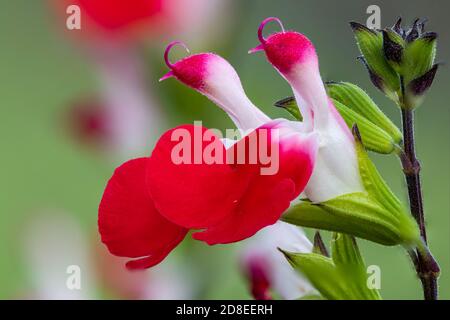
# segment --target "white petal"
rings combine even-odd
[[[347,126],[330,101],[329,107],[330,115],[327,126],[323,130],[319,131],[319,136],[320,142],[314,170],[305,190],[306,195],[312,202],[323,202],[339,196],[345,194],[364,191],[359,171],[356,152],[353,138]]]
[[[271,120],[249,100],[245,93],[238,75],[233,67],[225,60],[219,56],[215,56],[208,61],[208,74],[205,81],[206,87],[202,88],[202,92],[211,100],[219,106],[228,114],[239,129],[244,130],[254,129]]]
[[[354,141],[350,131],[330,100],[327,95],[315,60],[311,60],[307,63],[299,63],[289,75],[287,79],[290,83],[301,110],[304,115],[304,127],[319,133],[320,142],[314,170],[306,188],[305,193],[312,202],[322,202],[344,194],[364,191],[359,172]]]

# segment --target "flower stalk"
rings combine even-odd
[[[403,148],[400,156],[407,185],[411,213],[417,222],[419,226],[421,236],[424,242],[423,248],[417,249],[415,253],[409,253],[415,265],[418,276],[422,283],[425,300],[438,300],[438,287],[437,280],[439,275],[440,269],[438,264],[429,250],[427,246],[427,238],[425,222],[420,174],[421,167],[415,152],[414,123],[414,110],[403,105],[401,110],[402,118],[402,123],[404,139]]]
[[[427,246],[427,240],[420,175],[421,168],[415,152],[414,123],[414,111],[423,101],[425,93],[432,85],[439,64],[435,64],[437,32],[425,32],[425,20],[416,19],[411,27],[402,27],[400,17],[393,27],[382,30],[371,30],[363,25],[353,22],[351,26],[372,81],[376,87],[397,104],[401,110],[403,131],[403,143],[398,152],[402,165],[407,185],[411,215],[415,218],[420,231],[421,239],[414,250],[409,252],[423,286],[425,300],[437,300],[438,296],[437,280],[440,272],[439,266]]]

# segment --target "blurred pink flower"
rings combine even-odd
[[[312,251],[312,245],[301,229],[292,225],[280,221],[275,224],[267,227],[263,229],[252,238],[245,242],[241,254],[241,266],[249,282],[253,296],[257,299],[262,299],[270,297],[269,291],[271,290],[284,299],[297,299],[307,294],[314,293],[315,290],[310,283],[291,267],[289,263],[278,248],[289,251],[303,253],[307,253]]]

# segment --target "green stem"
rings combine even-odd
[[[427,246],[427,238],[423,205],[423,200],[420,175],[421,167],[415,152],[414,123],[414,110],[402,104],[401,108],[402,114],[402,122],[404,141],[403,146],[403,150],[400,154],[400,156],[408,189],[409,201],[411,213],[417,222],[423,242],[417,248],[415,252],[410,252],[411,259],[413,260],[418,275],[422,283],[425,300],[438,300],[438,286],[437,281],[440,271],[439,266]],[[403,83],[403,79],[401,79],[402,85],[402,96],[404,96]]]

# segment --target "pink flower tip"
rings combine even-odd
[[[252,54],[257,52],[265,50],[264,49],[263,44],[261,44],[253,48],[248,51],[248,54]]]
[[[189,55],[190,53],[190,51],[186,44],[180,41],[174,41],[170,43],[169,44],[166,48],[164,54],[164,59],[167,66],[171,69],[173,68],[173,64],[170,62],[169,58],[169,54],[171,50],[174,46],[179,45],[181,46],[186,50]]]
[[[170,71],[161,77],[158,81],[161,82],[165,80],[174,76],[174,74],[172,70]]]
[[[268,17],[262,21],[258,29],[258,37],[259,41],[263,44],[267,41],[266,40],[263,35],[263,31],[266,24],[272,21],[276,21],[280,26],[283,34],[285,31],[284,27],[280,19],[276,17]]]

